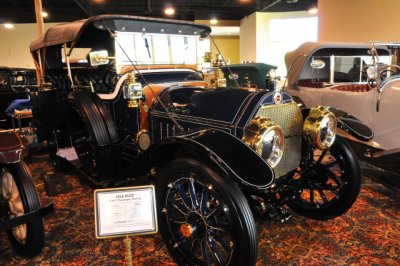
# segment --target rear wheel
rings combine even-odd
[[[360,191],[361,179],[359,164],[352,150],[344,140],[337,136],[335,141],[331,148],[325,151],[315,150],[311,150],[306,162],[303,162],[300,171],[294,174],[292,183],[296,190],[292,198],[288,203],[289,207],[299,214],[314,219],[324,220],[334,218],[346,212],[355,202]]]
[[[256,261],[257,249],[256,227],[251,211],[246,199],[237,185],[228,178],[224,178],[204,163],[191,159],[177,159],[166,165],[161,172],[157,183],[158,211],[160,230],[166,244],[171,254],[179,264],[186,265],[254,265]]]
[[[24,162],[19,162],[19,163],[7,165],[2,168],[0,173],[1,191],[1,196],[3,200],[7,202],[7,211],[9,219],[40,209],[41,207],[36,188],[29,170]],[[39,218],[29,223],[17,226],[7,231],[7,234],[16,252],[22,256],[31,257],[39,254],[42,249],[44,242],[44,232],[43,219]]]

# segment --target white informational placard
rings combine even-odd
[[[133,235],[148,234],[157,233],[158,229],[157,221],[155,197],[155,191],[154,186],[150,185],[148,186],[130,187],[107,189],[99,189],[94,191],[96,237],[99,238],[118,237],[122,236]]]

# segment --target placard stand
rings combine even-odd
[[[152,234],[157,233],[158,230],[155,195],[155,189],[152,184],[147,186],[129,187],[105,189],[99,189],[94,191],[95,211],[95,222],[96,238],[124,237],[123,241],[125,249],[125,262],[127,266],[132,266],[131,235],[135,235]]]
[[[132,266],[132,260],[131,243],[131,238],[127,235],[123,240],[125,247],[125,262],[127,266]]]

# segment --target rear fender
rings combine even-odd
[[[19,162],[20,161],[27,156],[28,152],[28,141],[24,138],[20,138],[16,133],[12,132],[0,132],[0,163],[6,163],[6,164]]]
[[[368,141],[372,139],[374,135],[373,131],[369,127],[363,123],[357,118],[339,109],[331,107],[327,107],[329,111],[333,113],[337,119],[337,125],[338,127],[357,139],[363,141]],[[303,117],[305,118],[309,115],[310,108],[303,108],[302,111]]]
[[[148,165],[161,165],[169,161],[174,158],[183,156],[198,159],[202,159],[216,167],[232,178],[243,188],[252,191],[259,192],[269,187],[274,182],[274,173],[270,166],[249,147],[240,140],[233,136],[223,131],[212,129],[207,129],[165,139],[153,146],[147,153],[147,159]]]

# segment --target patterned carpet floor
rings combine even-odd
[[[257,221],[259,241],[258,265],[400,265],[400,191],[388,188],[368,178],[364,178],[360,195],[352,209],[344,215],[329,221],[318,221],[307,219],[295,214],[287,223],[281,223],[277,221],[263,220]],[[93,200],[93,187],[73,174],[67,175],[68,183],[73,187],[70,192],[51,197],[46,195],[42,174],[53,170],[47,156],[38,156],[27,160],[33,174],[43,204],[54,202],[56,211],[45,219],[45,245],[41,254],[35,258],[27,260],[20,257],[13,251],[4,232],[0,232],[0,265],[122,265],[124,261],[124,245],[121,238],[99,240],[95,238]],[[132,236],[132,252],[134,265],[175,265],[166,248],[160,235]]]

